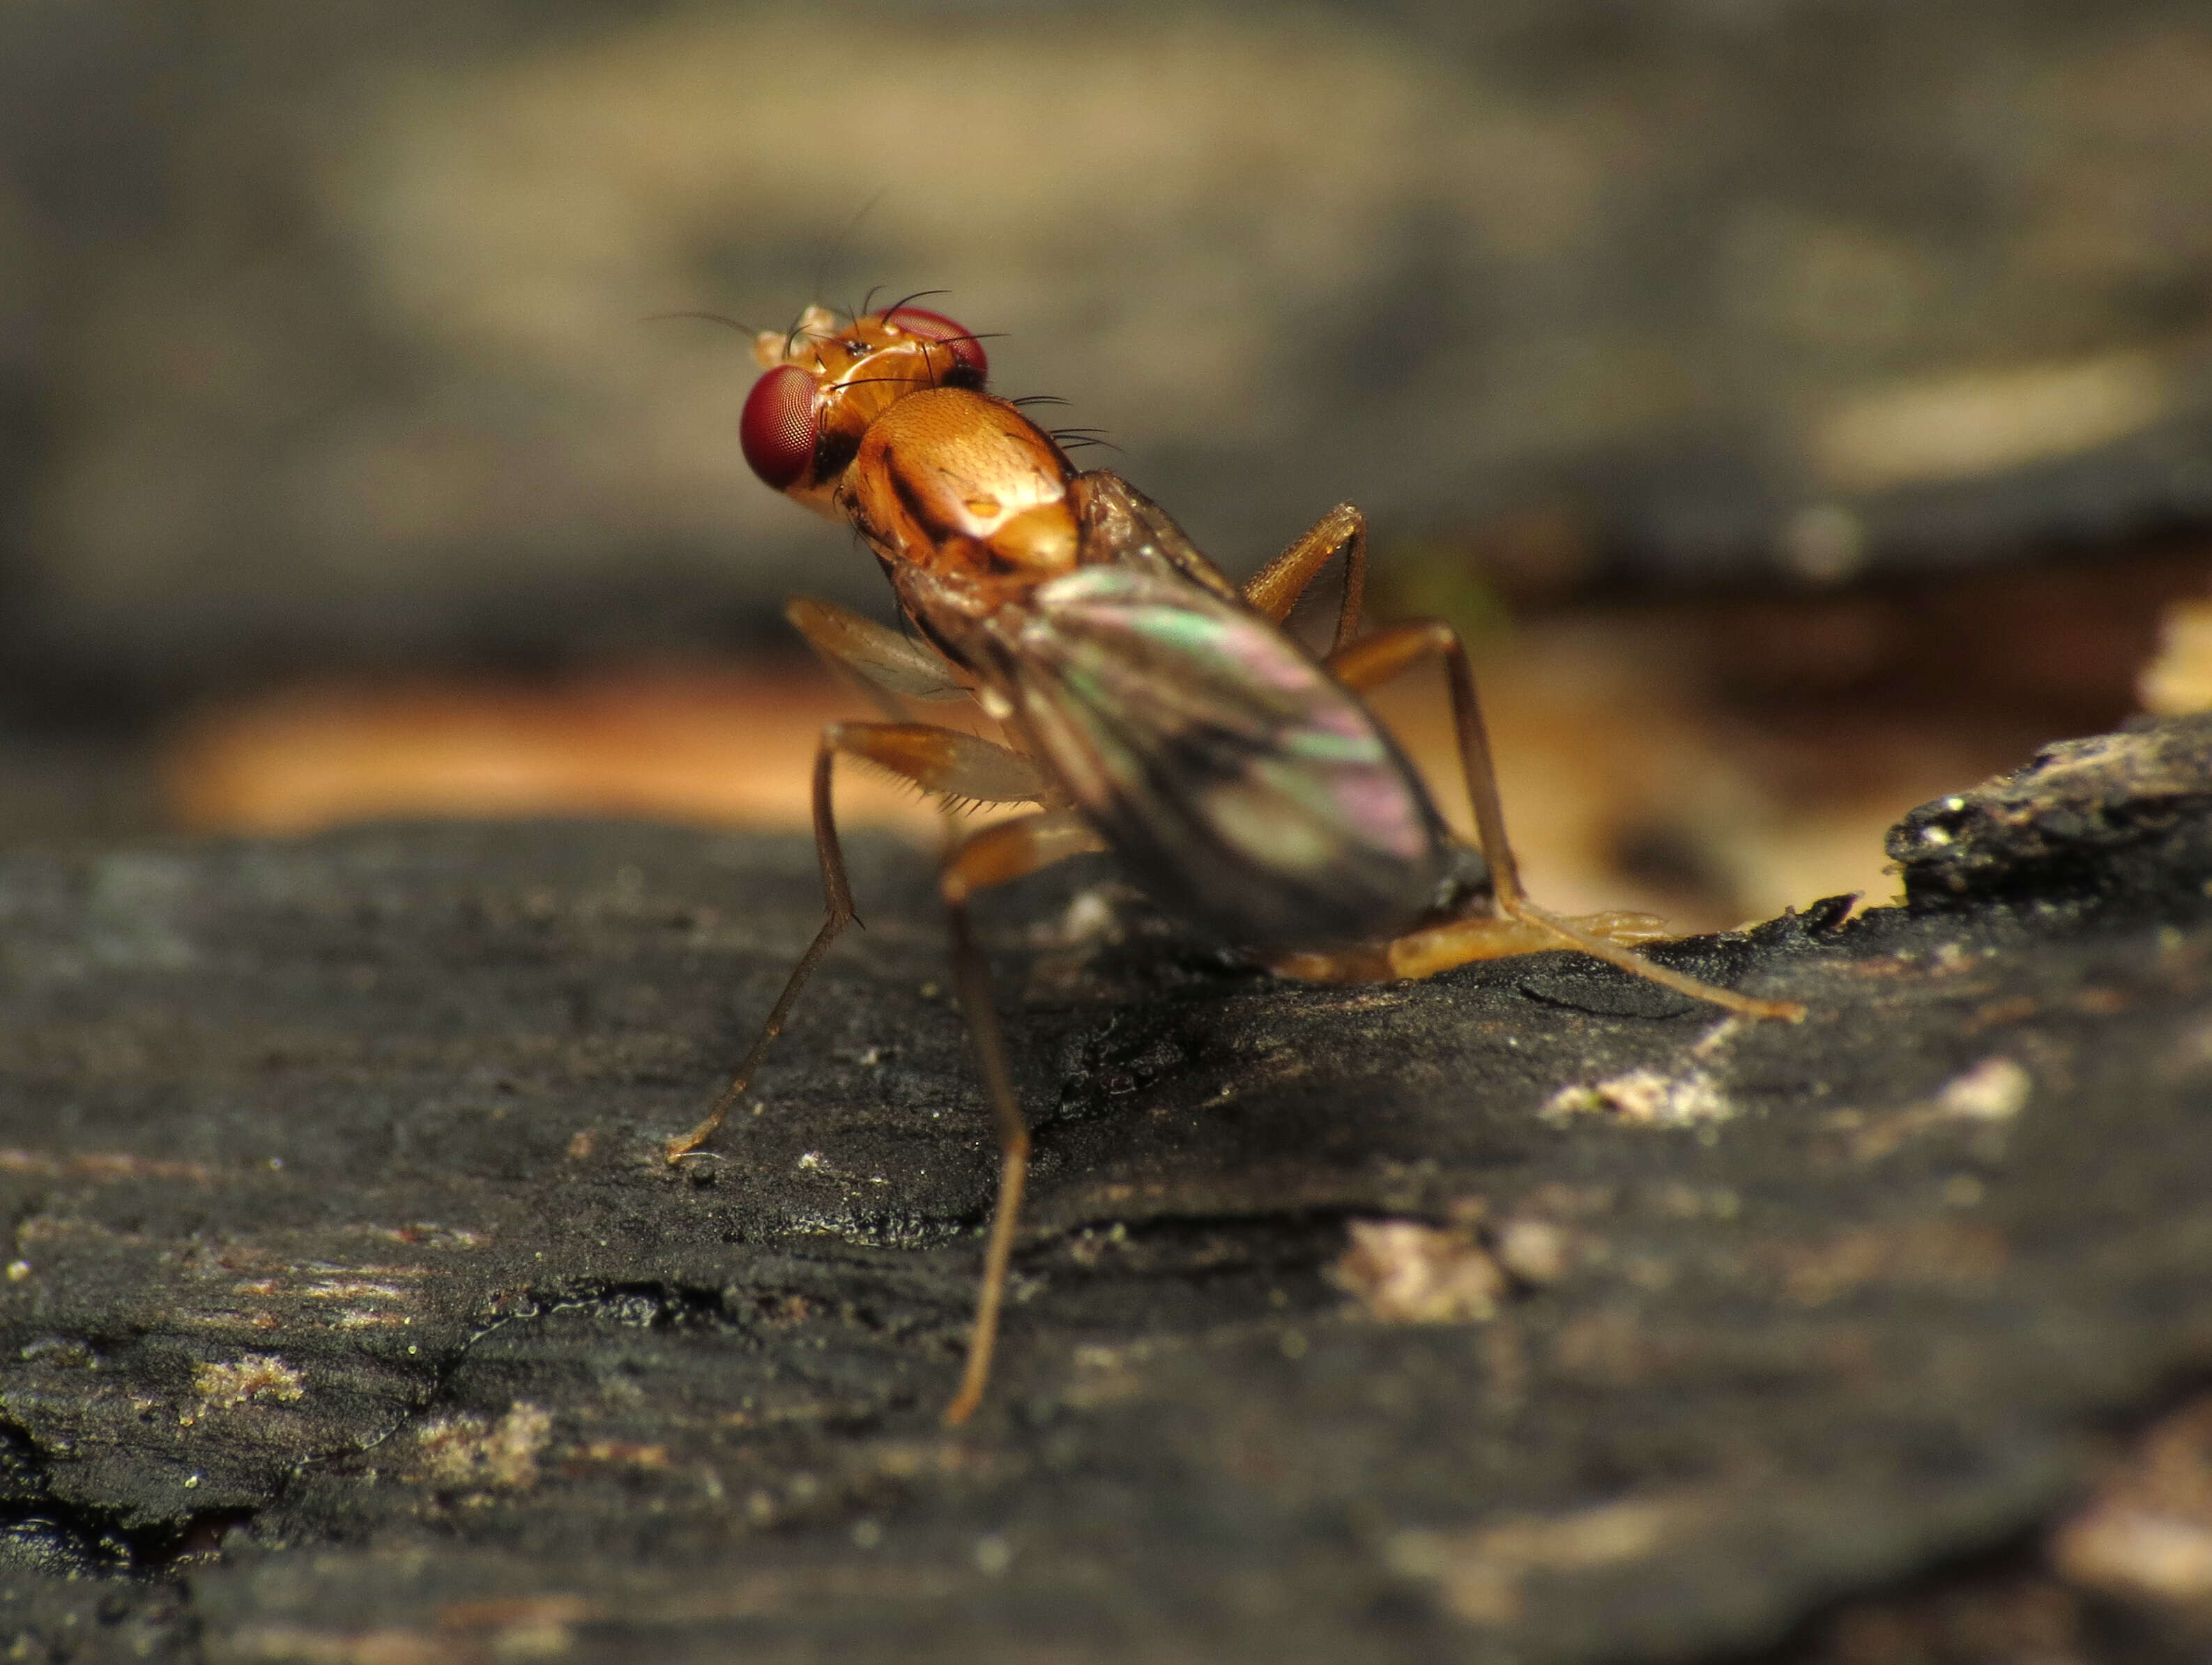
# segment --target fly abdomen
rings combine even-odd
[[[1247,947],[1372,941],[1405,929],[1428,911],[1462,865],[1459,851],[1404,755],[1362,703],[1267,620],[1198,585],[1158,573],[1104,564],[1042,585],[998,633],[1019,717],[1042,757],[1133,873],[1158,899]]]

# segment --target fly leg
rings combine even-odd
[[[1805,1008],[1794,1002],[1754,998],[1686,977],[1629,950],[1612,930],[1601,934],[1543,909],[1527,897],[1507,836],[1496,777],[1471,667],[1456,632],[1439,621],[1421,621],[1386,628],[1332,656],[1328,666],[1347,686],[1358,690],[1386,681],[1424,657],[1442,658],[1447,669],[1465,780],[1474,814],[1479,847],[1490,872],[1496,906],[1504,918],[1449,922],[1391,944],[1390,959],[1398,975],[1424,976],[1468,960],[1526,951],[1498,930],[1507,922],[1582,951],[1677,992],[1748,1016],[1802,1020]]]
[[[971,1344],[961,1386],[943,1415],[947,1426],[961,1424],[975,1410],[988,1383],[1029,1159],[1030,1141],[1008,1066],[1002,1032],[993,1003],[988,961],[973,940],[967,902],[975,892],[1011,881],[1074,855],[1106,848],[1102,839],[1069,811],[1030,814],[982,829],[950,852],[940,872],[940,887],[949,915],[956,984],[976,1058],[993,1109],[1000,1155],[1000,1184],[987,1244]]]
[[[1341,653],[1356,636],[1361,619],[1367,554],[1367,525],[1363,512],[1347,502],[1331,510],[1243,586],[1244,601],[1271,620],[1280,624],[1327,563],[1340,551],[1346,558],[1344,589],[1331,652]]]
[[[1032,802],[1051,793],[1042,776],[1027,759],[985,740],[950,730],[919,724],[842,723],[824,728],[817,751],[812,788],[813,828],[823,889],[826,917],[817,935],[796,964],[758,1037],[705,1118],[691,1129],[666,1141],[665,1158],[672,1165],[709,1140],[743,1094],[812,972],[836,939],[856,917],[832,804],[832,765],[839,753],[866,760],[933,793],[951,799],[988,803]]]
[[[907,713],[898,702],[901,697],[933,702],[965,698],[969,693],[950,663],[929,646],[837,605],[811,597],[796,596],[786,603],[786,617],[832,668],[851,672],[892,721],[906,721]]]

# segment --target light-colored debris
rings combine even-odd
[[[2079,456],[2148,428],[2172,410],[2175,395],[2161,363],[2149,352],[2132,348],[2088,355],[1922,375],[1849,393],[1815,415],[1807,445],[1818,475],[1841,496],[1870,494],[1899,487],[1988,477],[2038,463]]]
[[[1331,1270],[1332,1281],[1358,1299],[1367,1317],[1386,1323],[1442,1324],[1491,1319],[1508,1286],[1505,1273],[1467,1228],[1436,1228],[1411,1220],[1353,1220],[1348,1229],[1351,1246]]]
[[[1494,1256],[1508,1272],[1528,1284],[1545,1285],[1559,1281],[1569,1270],[1573,1239],[1565,1229],[1550,1221],[1521,1216],[1506,1221],[1498,1232]]]
[[[264,1622],[242,1626],[226,1637],[228,1657],[263,1665],[459,1665],[465,1656],[462,1641],[432,1632],[398,1627],[336,1632],[284,1622]]]
[[[1125,936],[1116,902],[1132,893],[1125,885],[1093,885],[1076,893],[1059,916],[1029,926],[1025,935],[1030,946],[1041,950],[1085,948],[1119,942]]]
[[[2098,1505],[2068,1523],[2057,1537],[2055,1553],[2063,1571],[2072,1581],[2133,1597],[2195,1605],[2212,1598],[2212,1520],[2178,1516],[2124,1503]]]
[[[672,1464],[665,1444],[621,1441],[602,1440],[587,1442],[576,1448],[576,1455],[588,1462],[627,1465],[644,1469],[667,1469]]]
[[[1846,1231],[1820,1244],[1793,1246],[1782,1255],[1783,1286],[1790,1300],[1805,1306],[1820,1306],[1870,1285],[1924,1289],[1968,1287],[1986,1283],[2002,1273],[2010,1255],[2008,1242],[1993,1226],[1975,1220],[1939,1220]]]
[[[2162,619],[2159,651],[2141,674],[2136,686],[2144,710],[2155,716],[2172,716],[2212,709],[2212,600],[2200,598],[2178,602],[2168,608]]]
[[[213,1182],[219,1177],[214,1170],[200,1163],[144,1157],[133,1153],[87,1152],[63,1156],[13,1147],[0,1148],[0,1172],[57,1178],[88,1178],[97,1182],[175,1179],[203,1184]]]
[[[385,1299],[398,1301],[411,1299],[415,1293],[390,1284],[342,1276],[320,1276],[301,1285],[300,1293],[305,1299],[324,1300]]]
[[[2069,1581],[2127,1598],[2212,1610],[2212,1396],[2204,1396],[2163,1420],[2141,1438],[2129,1460],[2110,1474],[2085,1506],[2054,1533],[2049,1551],[2055,1568]]]
[[[1935,1097],[1934,1106],[1944,1116],[1996,1123],[2012,1120],[2025,1108],[2033,1090],[2033,1079],[2023,1066],[2008,1057],[1995,1055],[1950,1081]]]
[[[403,1316],[363,1309],[346,1308],[337,1312],[334,1320],[335,1327],[343,1329],[405,1327],[410,1321]]]
[[[193,1389],[205,1409],[234,1409],[256,1401],[296,1402],[305,1396],[303,1375],[275,1355],[247,1353],[234,1361],[203,1363],[194,1369]]]
[[[1383,1544],[1383,1561],[1400,1577],[1433,1582],[1446,1609],[1462,1620],[1486,1626],[1510,1623],[1520,1615],[1522,1582],[1531,1573],[1569,1573],[1642,1559],[1678,1533],[1692,1511],[1687,1505],[1668,1501],[1631,1499],[1565,1515],[1515,1517],[1477,1531],[1445,1533],[1411,1530],[1395,1533]]]
[[[446,1249],[465,1250],[480,1246],[485,1241],[483,1235],[473,1231],[424,1221],[394,1227],[371,1226],[356,1228],[386,1240],[409,1244]],[[390,1274],[422,1275],[424,1268],[379,1268]]]
[[[1952,1079],[1927,1100],[1887,1114],[1869,1117],[1863,1112],[1840,1112],[1831,1119],[1831,1125],[1852,1133],[1851,1153],[1859,1161],[1876,1161],[1923,1133],[1946,1127],[1978,1127],[1995,1136],[1989,1156],[2002,1154],[2004,1128],[2020,1116],[2033,1093],[2033,1078],[2023,1065],[1999,1054],[1988,1058]]]
[[[1731,1046],[1736,1039],[1753,1026],[1753,1020],[1732,1014],[1715,1023],[1691,1049],[1691,1056],[1701,1061],[1711,1060]]]
[[[521,1491],[534,1486],[538,1477],[537,1459],[550,1438],[551,1416],[538,1406],[518,1401],[496,1421],[466,1414],[436,1419],[422,1426],[416,1437],[426,1477],[439,1485],[480,1490]]]
[[[1540,1112],[1547,1122],[1564,1122],[1580,1115],[1609,1116],[1628,1124],[1662,1128],[1683,1128],[1712,1124],[1732,1118],[1738,1111],[1706,1070],[1693,1068],[1673,1075],[1640,1068],[1593,1085],[1576,1085],[1559,1089]]]

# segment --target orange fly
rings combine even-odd
[[[1109,851],[1154,898],[1291,978],[1327,982],[1422,978],[1471,960],[1571,946],[1685,995],[1753,1017],[1800,1019],[1802,1006],[1711,987],[1632,952],[1660,934],[1643,915],[1564,919],[1530,902],[1516,876],[1469,663],[1455,633],[1433,620],[1359,632],[1367,532],[1357,509],[1339,506],[1241,589],[1222,576],[1159,508],[1110,471],[1078,471],[1054,438],[986,388],[988,359],[976,336],[912,300],[851,319],[813,306],[788,333],[762,332],[755,351],[763,367],[741,420],[744,455],[764,482],[857,531],[884,567],[911,637],[817,599],[793,600],[787,615],[813,646],[880,692],[889,721],[836,723],[823,731],[813,778],[813,819],[827,913],[733,1079],[704,1120],[666,1147],[672,1163],[703,1145],[744,1093],[809,976],[854,913],[832,808],[832,765],[840,755],[864,759],[947,801],[1030,808],[955,840],[939,867],[958,994],[996,1121],[1001,1168],[965,1372],[945,1420],[964,1421],[986,1390],[1030,1147],[968,908],[972,895],[1085,851]],[[1455,840],[1415,772],[1358,693],[1431,658],[1445,667],[1479,848]],[[1331,651],[1316,657],[1281,627],[1315,576],[1341,555],[1346,583]],[[971,699],[1000,726],[1005,744],[906,718],[901,699]]]

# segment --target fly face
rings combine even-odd
[[[811,305],[789,332],[763,331],[756,337],[755,355],[765,372],[747,399],[739,427],[745,459],[765,483],[834,519],[843,517],[835,495],[869,427],[896,403],[916,391],[948,387],[981,389],[988,374],[988,357],[977,337],[951,319],[927,309],[902,304],[844,323],[825,308]]]
[[[767,368],[748,397],[740,429],[745,457],[767,484],[857,530],[894,574],[927,573],[953,613],[975,619],[1076,564],[1078,534],[1067,489],[1076,470],[1059,445],[1011,404],[982,391],[988,362],[975,336],[941,314],[903,303],[845,323],[820,306],[810,307],[788,334],[762,333],[755,354]],[[939,624],[908,606],[927,633]]]

